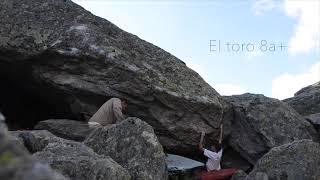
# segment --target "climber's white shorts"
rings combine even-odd
[[[95,126],[93,127],[101,126],[101,124],[97,122],[88,122],[89,126]]]

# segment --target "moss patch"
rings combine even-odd
[[[14,159],[14,154],[8,151],[6,151],[0,155],[0,164],[1,166],[5,166],[11,164],[15,158]]]

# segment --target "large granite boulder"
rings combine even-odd
[[[102,156],[97,154],[90,148],[81,143],[67,140],[57,137],[45,130],[35,131],[20,131],[10,132],[13,136],[21,138],[24,142],[25,145],[37,160],[44,163],[48,163],[52,168],[60,172],[67,177],[73,180],[102,180],[106,179],[115,180],[127,180],[131,179],[129,174],[127,170],[126,170],[109,157]]]
[[[109,156],[129,171],[133,179],[146,180],[160,179],[165,180],[168,176],[166,167],[165,156],[162,147],[153,131],[152,127],[145,122],[137,118],[128,118],[118,124],[111,125],[113,126],[99,128],[89,135],[84,142],[87,146],[91,147],[94,151],[105,156]]]
[[[87,122],[76,121],[72,120],[64,119],[48,119],[50,120],[40,121],[34,128],[34,129],[39,130],[47,130],[59,137],[66,139],[78,141],[83,141],[92,131],[96,129],[95,127],[91,126],[89,126]]]
[[[51,169],[49,165],[42,163],[38,162],[33,158],[31,157],[29,153],[16,144],[16,141],[12,141],[11,137],[8,132],[2,115],[0,112],[0,172],[0,179],[3,180],[45,180],[66,180],[68,179],[57,172]]]
[[[295,140],[304,139],[311,139],[318,142],[318,135],[313,126],[294,110],[284,103],[276,99],[266,97],[262,95],[251,94],[247,93],[247,94],[225,97],[226,100],[233,104],[235,112],[235,116],[233,125],[232,132],[229,138],[229,145],[235,150],[240,153],[240,155],[253,164],[273,147],[274,147],[291,142]]]
[[[189,156],[195,154],[198,137],[193,135],[204,130],[212,140],[217,137],[220,123],[224,120],[226,136],[229,132],[229,128],[232,117],[231,107],[222,99],[220,95],[195,72],[186,66],[184,62],[158,47],[122,30],[110,22],[92,14],[70,0],[5,0],[0,2],[0,76],[2,81],[12,82],[12,89],[19,89],[19,91],[28,92],[28,96],[32,99],[41,99],[48,112],[47,119],[54,118],[89,118],[107,100],[112,97],[125,98],[129,100],[129,116],[135,116],[147,121],[154,129],[162,145],[168,151]],[[6,96],[11,96],[9,89]],[[26,121],[25,117],[21,117]]]
[[[288,104],[298,112],[303,115],[306,116],[311,114],[320,113],[320,82],[318,82],[314,84],[303,88],[294,94],[294,97],[292,97],[284,100],[282,100]]]
[[[318,180],[320,176],[320,145],[310,140],[299,140],[288,144],[282,145],[278,147],[273,148],[266,154],[260,159],[248,176],[245,180],[264,180],[262,179],[271,180],[280,180],[284,179],[293,180]]]

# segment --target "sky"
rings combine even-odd
[[[320,0],[194,0],[136,0],[72,0],[94,14],[110,21],[122,29],[135,35],[167,51],[185,62],[187,66],[199,73],[203,79],[222,95],[234,95],[249,92],[280,99],[284,99],[293,96],[295,92],[304,87],[320,81]]]

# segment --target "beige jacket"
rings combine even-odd
[[[96,113],[90,118],[89,122],[96,122],[102,125],[103,126],[105,126],[109,124],[113,124],[120,121],[124,119],[122,112],[122,108],[121,101],[119,98],[111,98],[111,99],[104,103]]]

